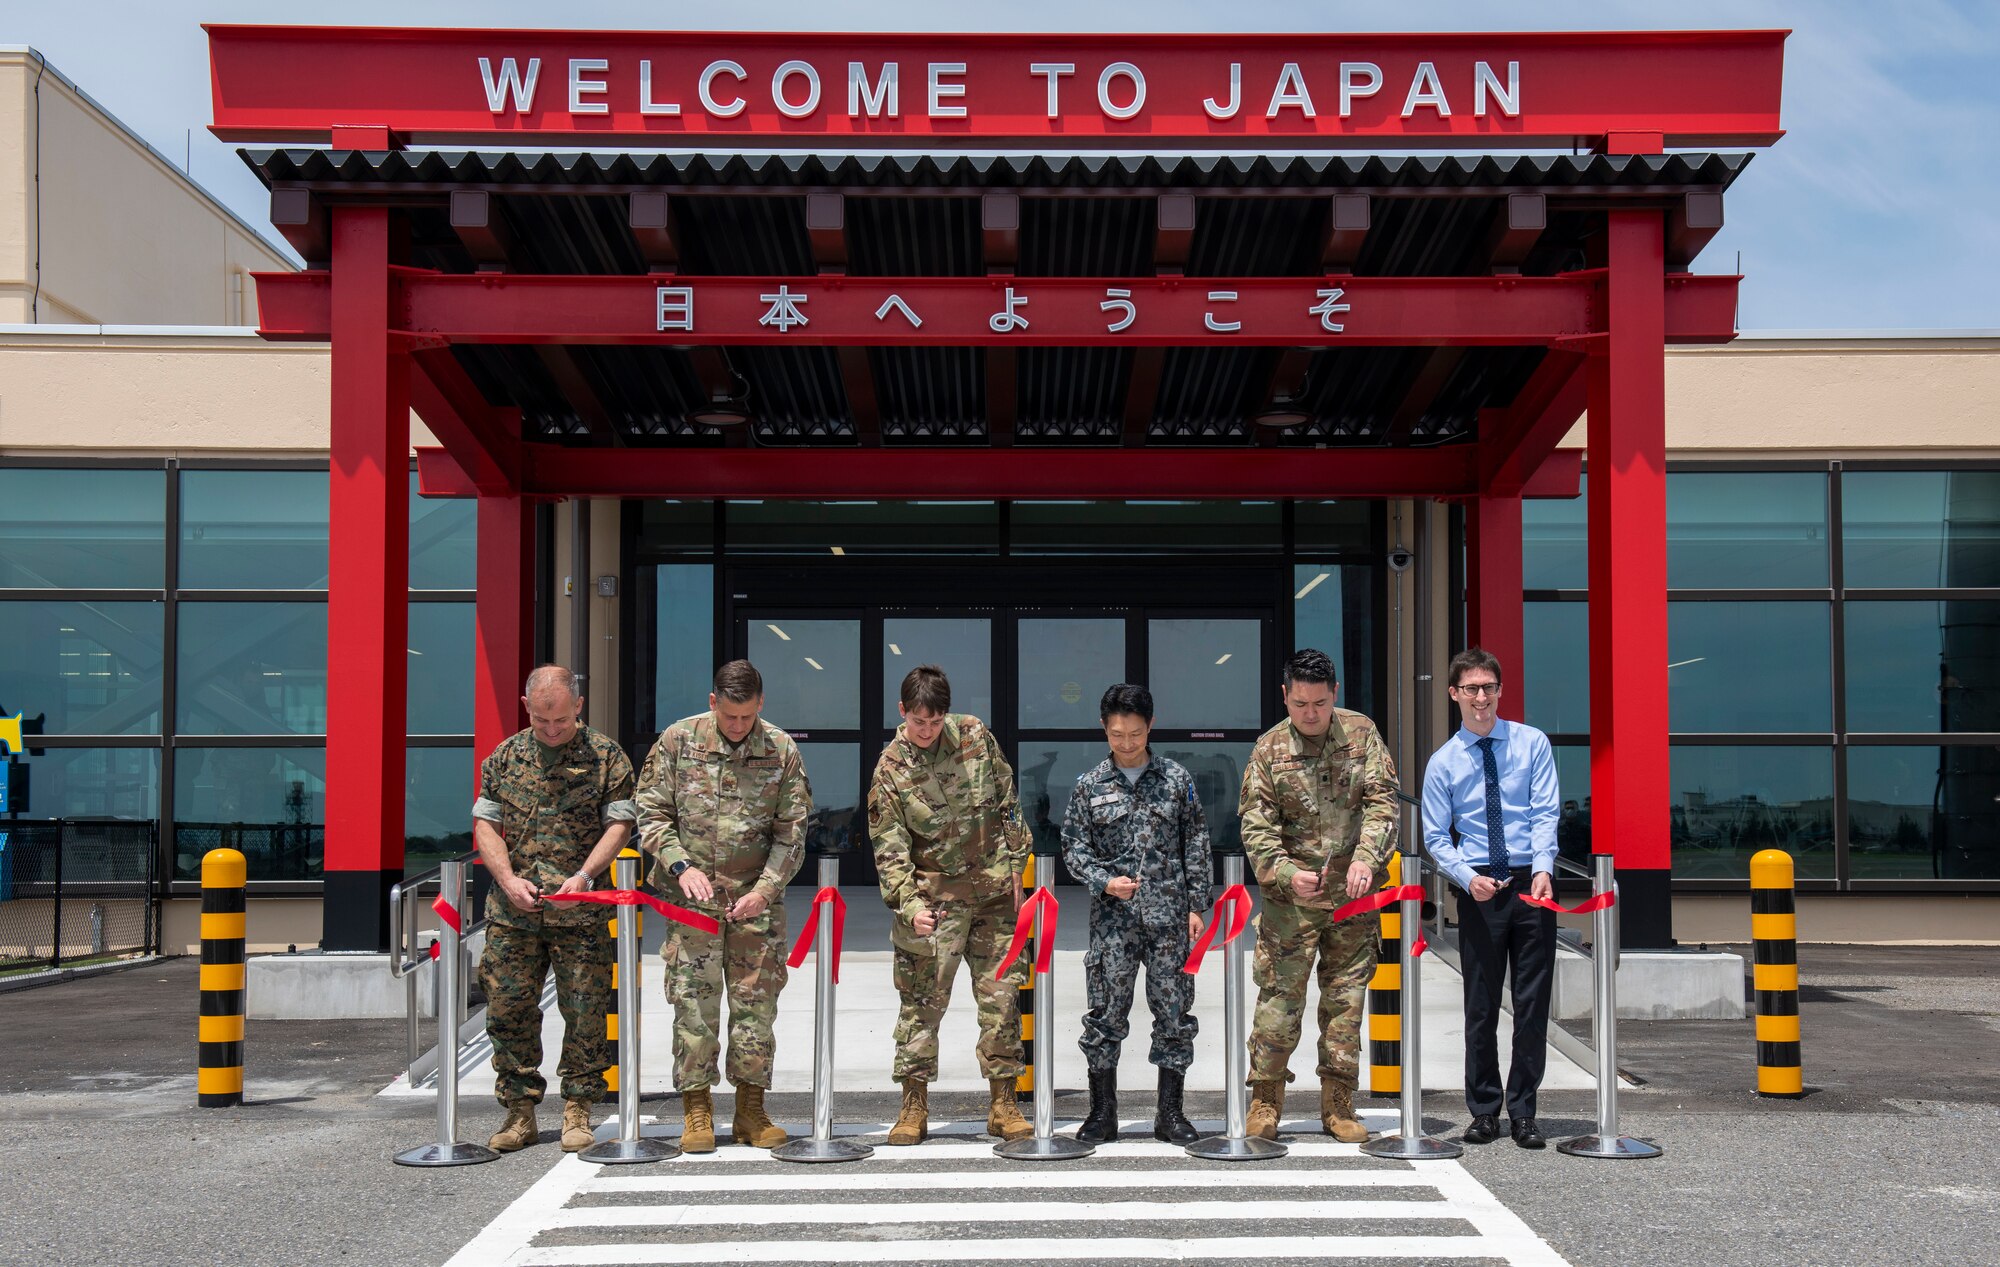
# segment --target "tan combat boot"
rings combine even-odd
[[[572,1099],[566,1101],[561,1132],[561,1147],[563,1152],[579,1152],[591,1146],[595,1141],[591,1120],[591,1107],[588,1101]]]
[[[1275,1140],[1282,1117],[1285,1092],[1285,1081],[1281,1079],[1251,1081],[1252,1097],[1247,1116],[1246,1134],[1251,1137]]]
[[[501,1127],[488,1141],[488,1146],[499,1152],[513,1152],[538,1142],[538,1128],[536,1123],[534,1102],[522,1100],[506,1105],[507,1115]]]
[[[1369,1131],[1355,1117],[1352,1104],[1353,1087],[1335,1080],[1322,1080],[1320,1114],[1324,1129],[1337,1140],[1344,1143],[1363,1143],[1369,1139]]]
[[[709,1088],[687,1089],[683,1094],[684,1129],[679,1144],[684,1153],[712,1153],[716,1146],[714,1133],[711,1092]]]
[[[1017,1104],[1016,1079],[1010,1077],[989,1079],[991,1098],[988,1123],[988,1133],[1005,1141],[1012,1141],[1027,1138],[1033,1134],[1033,1127],[1022,1117]]]
[[[918,1144],[928,1137],[927,1083],[912,1078],[904,1080],[900,1113],[887,1138],[887,1144],[900,1146]]]
[[[735,1142],[759,1148],[769,1149],[785,1143],[788,1137],[785,1131],[772,1123],[767,1116],[764,1104],[765,1087],[737,1085],[732,1127]]]

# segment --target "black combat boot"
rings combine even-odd
[[[1101,1070],[1091,1069],[1089,1073],[1090,1108],[1086,1119],[1077,1131],[1076,1138],[1079,1142],[1094,1144],[1115,1141],[1119,1138],[1119,1124],[1116,1094],[1116,1067]]]
[[[1159,1073],[1154,1135],[1156,1139],[1177,1144],[1191,1143],[1199,1138],[1199,1134],[1184,1115],[1183,1104],[1184,1076],[1182,1072],[1162,1068]]]

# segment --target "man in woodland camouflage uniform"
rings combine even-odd
[[[642,768],[637,797],[642,849],[654,858],[653,881],[720,921],[720,935],[675,925],[662,948],[668,998],[674,1007],[675,1086],[683,1095],[685,1152],[714,1151],[712,1092],[718,1073],[722,993],[729,994],[728,1079],[735,1089],[734,1136],[736,1142],[771,1149],[788,1138],[767,1116],[763,1097],[771,1083],[777,998],[788,977],[783,891],[802,864],[811,794],[797,745],[784,731],[760,719],[764,683],[750,662],[738,659],[717,670],[707,712],[676,721],[664,731]]]
[[[565,1031],[559,1070],[565,1106],[561,1139],[563,1151],[579,1151],[593,1143],[590,1106],[604,1096],[612,1052],[605,1035],[605,1016],[611,1007],[612,946],[607,931],[608,910],[596,904],[543,901],[544,895],[586,892],[626,844],[636,817],[631,763],[619,744],[579,722],[582,705],[574,673],[549,664],[530,673],[522,700],[532,725],[501,743],[482,763],[479,793],[473,809],[475,843],[492,881],[486,944],[479,968],[488,998],[487,1022],[498,1097],[508,1114],[488,1144],[503,1153],[537,1142],[534,1107],[547,1089],[542,1073],[542,984],[552,968]]]
[[[1139,968],[1143,962],[1153,1023],[1150,1059],[1159,1069],[1154,1137],[1183,1145],[1199,1137],[1183,1110],[1184,1075],[1192,1061],[1197,1022],[1191,1014],[1195,979],[1182,969],[1207,906],[1212,874],[1209,836],[1192,774],[1177,762],[1153,754],[1147,744],[1154,714],[1152,694],[1143,686],[1122,683],[1106,690],[1099,709],[1111,755],[1077,780],[1064,817],[1062,850],[1070,871],[1092,894],[1089,949],[1086,959],[1088,1002],[1080,1044],[1088,1070],[1091,1108],[1076,1138],[1094,1144],[1118,1139],[1116,1073]]]
[[[1243,845],[1264,897],[1252,977],[1260,990],[1249,1043],[1249,1075],[1253,1090],[1247,1132],[1273,1139],[1282,1115],[1289,1059],[1301,1035],[1307,982],[1317,955],[1320,994],[1318,1056],[1322,1126],[1342,1142],[1363,1142],[1369,1137],[1351,1108],[1359,1067],[1359,1033],[1366,987],[1374,968],[1378,921],[1361,916],[1335,923],[1330,914],[1342,901],[1365,894],[1377,884],[1396,836],[1397,773],[1375,724],[1362,714],[1333,706],[1338,686],[1333,663],[1320,651],[1303,650],[1287,663],[1282,684],[1288,719],[1259,738],[1246,768],[1240,803]]]
[[[1020,903],[1020,877],[1031,837],[1020,818],[1013,772],[988,728],[973,716],[949,713],[951,688],[936,665],[922,665],[907,674],[900,691],[901,726],[878,760],[868,794],[869,824],[883,898],[893,914],[894,983],[901,997],[893,1072],[903,1089],[901,1110],[887,1142],[898,1145],[919,1143],[927,1134],[927,1089],[938,1073],[938,1033],[961,958],[969,966],[980,1031],[977,1055],[990,1087],[989,1132],[1009,1141],[1033,1134],[1015,1104],[1015,1083],[1024,1071],[1017,995],[1028,974],[1024,958],[996,980],[994,974],[1010,943]]]

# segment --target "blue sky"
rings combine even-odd
[[[14,0],[0,9],[0,43],[28,43],[164,154],[178,161],[191,150],[191,174],[254,225],[269,229],[265,193],[228,147],[208,137],[209,103],[203,21],[675,29],[1318,31],[1696,28],[1789,28],[1783,115],[1788,136],[1756,159],[1728,196],[1727,227],[1701,256],[1701,271],[1727,271],[1740,254],[1745,274],[1740,320],[1744,330],[2000,328],[2000,4],[1989,0],[1822,0],[1795,2],[1516,0],[1506,5],[1439,0],[1391,6],[1285,0],[1100,0],[1092,6],[1025,0],[1006,7],[957,1],[740,0],[724,8],[653,2],[580,4],[570,8],[513,0],[462,3],[296,0],[281,5],[233,0],[138,0],[33,6]]]

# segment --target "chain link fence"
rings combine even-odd
[[[0,977],[160,951],[160,927],[156,891],[157,827],[149,821],[68,819],[40,821],[0,821]]]

